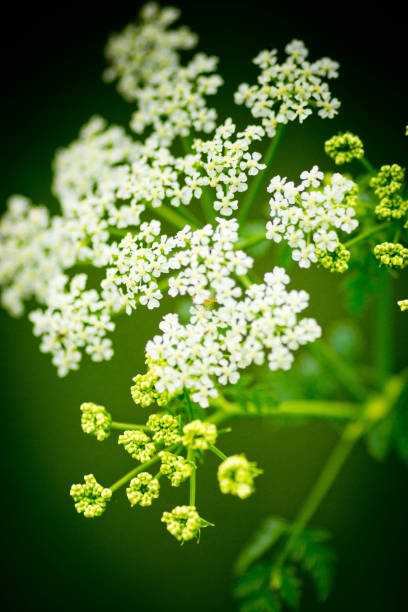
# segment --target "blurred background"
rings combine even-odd
[[[336,430],[323,424],[278,429],[256,422],[238,422],[223,443],[224,452],[244,452],[263,467],[265,473],[258,481],[256,494],[244,502],[219,494],[215,473],[217,460],[210,456],[198,478],[198,503],[203,516],[217,525],[204,531],[200,546],[190,543],[181,548],[160,523],[161,512],[187,499],[187,489],[165,490],[151,510],[130,508],[124,494],[116,494],[105,515],[91,522],[75,513],[68,487],[90,471],[106,486],[132,467],[132,460],[117,447],[114,436],[102,445],[81,433],[79,406],[84,400],[104,404],[119,421],[142,419],[128,392],[132,377],[143,369],[143,345],[155,331],[162,312],[139,311],[131,317],[119,320],[114,340],[116,353],[111,363],[93,364],[85,360],[79,372],[59,380],[48,356],[41,355],[27,319],[15,320],[0,311],[3,493],[3,596],[10,609],[108,610],[139,611],[228,611],[237,609],[231,597],[232,567],[236,554],[268,513],[292,519],[338,437]],[[361,136],[372,164],[406,163],[406,77],[405,22],[393,11],[357,15],[354,6],[269,3],[267,10],[260,2],[212,2],[172,2],[183,10],[182,21],[200,35],[199,50],[220,56],[219,72],[227,81],[216,101],[221,117],[244,116],[241,107],[232,108],[232,94],[239,83],[255,79],[251,59],[266,45],[282,49],[293,37],[305,40],[312,60],[326,55],[341,63],[340,79],[330,87],[343,104],[336,120],[309,119],[301,126],[289,126],[275,164],[276,172],[293,177],[316,163],[327,169],[331,167],[322,149],[325,140],[339,130],[350,129]],[[89,116],[99,113],[112,122],[126,124],[132,107],[120,98],[113,86],[102,83],[103,48],[109,33],[119,30],[135,17],[141,4],[119,2],[107,8],[73,3],[46,11],[35,4],[23,9],[15,3],[2,27],[10,35],[2,37],[2,122],[1,211],[9,194],[20,193],[59,211],[50,191],[52,158],[56,149],[70,143]],[[338,555],[334,590],[328,601],[319,607],[307,592],[300,608],[305,611],[406,611],[408,510],[407,469],[393,456],[381,464],[373,462],[362,443],[355,451],[311,523],[330,529]],[[308,289],[312,297],[308,316],[316,316],[325,331],[346,316],[336,278],[322,271],[292,272],[292,287]],[[408,319],[394,308],[394,342],[397,367],[406,365]],[[369,310],[358,323],[368,353],[371,344]],[[394,286],[395,299],[407,298],[406,277]]]

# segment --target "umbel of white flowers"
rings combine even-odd
[[[137,136],[136,140],[121,127],[108,125],[101,117],[93,117],[82,129],[76,142],[57,152],[54,163],[53,192],[61,204],[61,214],[51,217],[44,206],[35,206],[24,196],[13,196],[0,223],[0,279],[2,304],[15,317],[24,313],[24,301],[35,299],[40,306],[30,313],[35,335],[41,337],[40,351],[50,353],[60,376],[78,368],[84,351],[95,361],[110,359],[114,351],[108,334],[116,328],[113,319],[120,312],[132,313],[140,304],[150,309],[158,307],[163,296],[190,295],[194,301],[189,330],[203,331],[196,308],[210,298],[225,309],[218,314],[205,314],[206,326],[222,316],[227,329],[231,324],[225,314],[236,306],[243,318],[261,318],[258,294],[262,283],[242,294],[239,281],[252,267],[252,259],[237,246],[240,227],[234,217],[251,180],[266,169],[260,153],[251,149],[255,143],[273,135],[277,124],[306,118],[316,107],[320,116],[334,116],[339,102],[332,98],[325,79],[337,76],[337,64],[325,58],[309,64],[304,44],[296,40],[286,47],[287,58],[279,64],[276,51],[262,51],[254,61],[261,69],[257,86],[240,86],[234,100],[248,106],[256,122],[238,132],[230,117],[218,125],[215,111],[207,106],[207,96],[214,94],[223,81],[214,71],[218,60],[199,53],[184,65],[179,51],[193,48],[198,38],[186,28],[171,28],[180,11],[150,3],[143,7],[138,23],[113,36],[106,47],[109,66],[104,77],[117,81],[120,93],[137,106],[130,123]],[[264,347],[252,328],[248,338],[236,340],[243,351],[251,344],[249,362],[261,362],[265,347],[272,367],[289,367],[295,341],[287,341],[287,332],[273,336],[276,346]],[[238,351],[234,357],[222,357],[215,372],[213,356],[201,360],[203,371],[192,376],[207,382],[193,389],[204,406],[207,393],[213,394],[214,376],[221,380],[236,380],[236,368],[246,367]],[[204,226],[183,220],[192,201],[205,198],[216,221]],[[104,269],[101,285],[90,287],[86,274],[73,274],[72,268],[79,263]],[[178,232],[173,235],[163,234],[159,216],[176,222]],[[317,237],[319,250],[326,240],[329,253],[333,243],[331,232]],[[191,144],[184,155],[173,143],[188,138]],[[309,251],[306,255],[298,238],[299,262],[311,261]],[[339,207],[339,184],[331,201],[334,209]],[[290,305],[275,304],[274,317]],[[288,330],[295,325],[293,316],[284,320]],[[315,338],[316,331],[303,338]],[[209,351],[215,350],[208,340]],[[202,343],[201,354],[208,344]]]

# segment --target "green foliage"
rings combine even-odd
[[[312,528],[304,529],[292,539],[296,526],[278,517],[269,517],[255,534],[239,556],[235,568],[238,577],[235,585],[234,596],[238,599],[241,612],[260,610],[278,612],[286,608],[299,609],[302,593],[303,582],[306,577],[312,582],[318,601],[324,601],[328,597],[332,586],[333,566],[335,555],[329,543],[330,535],[322,529]]]
[[[377,460],[382,461],[386,459],[390,452],[395,451],[401,459],[408,464],[408,388],[406,388],[393,408],[370,432],[367,437],[367,446],[370,453]]]
[[[352,315],[360,315],[368,306],[372,298],[373,293],[375,290],[375,273],[378,267],[374,258],[364,250],[359,257],[355,255],[349,267],[349,273],[342,284],[342,288],[346,307]],[[363,264],[362,259],[366,262]]]

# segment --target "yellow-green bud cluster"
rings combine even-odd
[[[189,447],[192,449],[204,451],[214,444],[217,438],[217,429],[215,425],[211,423],[207,423],[200,420],[195,420],[184,426],[183,431],[184,435],[182,441],[184,446]]]
[[[160,393],[156,390],[155,385],[158,382],[159,378],[155,371],[153,364],[148,370],[146,374],[138,374],[132,379],[135,383],[131,388],[131,394],[134,402],[142,407],[148,407],[155,403],[159,406],[166,406],[173,397],[166,391]],[[149,366],[149,357],[146,362]]]
[[[131,480],[126,490],[127,497],[132,507],[135,505],[139,505],[143,507],[150,506],[153,500],[159,497],[160,486],[158,479],[153,477],[149,472],[143,472]]]
[[[320,265],[326,269],[332,272],[344,273],[348,268],[348,263],[350,259],[350,252],[340,243],[333,252],[326,251],[316,248],[316,254]]]
[[[81,426],[84,433],[91,435],[97,438],[98,441],[103,441],[110,435],[110,431],[112,420],[111,416],[104,407],[90,402],[81,404],[80,409],[82,413],[81,418]]]
[[[375,207],[375,214],[382,219],[400,219],[405,216],[408,211],[408,202],[403,199],[401,192],[403,185],[405,172],[403,168],[397,164],[387,165],[382,166],[377,176],[371,179],[370,184],[373,188],[375,193],[380,200],[379,204]]]
[[[398,306],[400,307],[401,311],[407,311],[408,309],[408,299],[406,299],[398,301]]]
[[[183,457],[175,455],[167,451],[161,451],[159,455],[161,462],[160,472],[169,478],[171,485],[177,487],[186,479],[190,476],[195,468],[194,464]]]
[[[138,430],[127,430],[119,436],[118,443],[124,446],[125,450],[135,459],[143,463],[150,460],[156,452],[155,444],[154,444],[149,436],[143,432]]]
[[[360,138],[350,132],[345,132],[334,136],[325,142],[325,153],[334,160],[337,165],[348,163],[355,159],[360,159],[364,157],[364,151],[363,144]]]
[[[244,455],[234,455],[229,457],[221,463],[218,469],[218,478],[220,489],[222,493],[235,495],[242,499],[248,498],[254,491],[254,478],[263,472],[257,468],[256,462],[249,462]]]
[[[158,414],[151,414],[147,422],[147,427],[153,434],[153,440],[157,443],[164,443],[165,446],[169,446],[181,441],[181,434],[179,424],[179,420],[175,417],[169,414],[160,415]]]
[[[200,528],[211,525],[207,521],[203,520],[198,513],[195,506],[177,506],[170,512],[164,512],[161,519],[166,525],[167,529],[176,539],[182,543],[195,538],[199,540],[200,532]]]
[[[380,262],[380,264],[394,269],[404,269],[408,264],[408,248],[405,248],[401,243],[395,243],[385,242],[375,246],[374,251],[374,255]]]
[[[101,516],[105,510],[107,502],[111,499],[112,493],[109,488],[105,488],[97,482],[93,474],[84,475],[84,484],[74,484],[71,486],[70,493],[75,503],[75,507],[78,513],[82,513],[85,517],[90,518]]]

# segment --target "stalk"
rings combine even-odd
[[[271,163],[277,151],[284,133],[286,125],[284,124],[280,124],[274,137],[270,142],[263,161],[266,165],[265,170],[257,174],[248,191],[246,199],[244,201],[238,216],[238,220],[241,225],[246,221],[252,206],[261,187]]]

